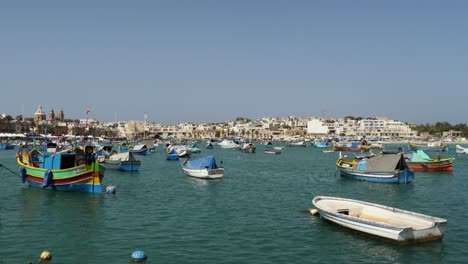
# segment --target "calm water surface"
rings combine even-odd
[[[408,185],[363,182],[340,178],[336,173],[335,164],[338,153],[322,153],[320,149],[309,147],[286,148],[282,155],[268,155],[263,153],[264,146],[257,144],[258,153],[250,154],[231,149],[202,150],[202,154],[193,154],[193,158],[214,154],[225,168],[225,177],[220,180],[209,181],[192,178],[182,174],[181,161],[165,161],[162,146],[151,156],[138,156],[142,161],[141,171],[132,173],[107,170],[103,185],[118,185],[117,194],[64,193],[38,189],[21,183],[20,178],[0,167],[0,263],[26,263],[30,260],[37,261],[42,251],[49,250],[53,256],[52,263],[128,263],[132,252],[140,248],[148,255],[148,263],[468,263],[468,205],[468,155],[457,155],[452,145],[449,153],[456,158],[453,173],[416,173],[415,183]],[[420,245],[399,246],[351,232],[299,211],[312,207],[311,201],[315,195],[337,196],[368,201],[449,219],[444,240]],[[2,150],[0,154],[0,164],[19,172],[15,159],[15,151]]]

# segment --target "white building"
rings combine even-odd
[[[326,127],[321,120],[317,119],[313,119],[313,120],[307,122],[307,134],[317,134],[324,135],[328,134],[329,129],[327,125]]]

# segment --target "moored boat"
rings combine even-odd
[[[461,154],[468,154],[468,148],[461,147],[460,145],[456,145],[456,153]]]
[[[414,179],[414,172],[408,168],[403,153],[384,153],[369,158],[348,160],[346,156],[342,157],[340,152],[340,157],[336,163],[337,168],[340,170],[340,176],[360,180],[388,183],[411,183]]]
[[[216,143],[222,148],[226,148],[224,149],[231,148],[239,148],[240,146],[240,145],[236,143],[232,140],[224,139],[223,141]]]
[[[79,149],[71,149],[50,155],[36,148],[29,150],[23,148],[19,148],[16,159],[21,168],[21,177],[23,183],[27,182],[32,186],[47,189],[62,191],[70,191],[93,192],[98,193],[102,192],[101,182],[104,175],[104,169],[100,167],[98,161],[95,160],[94,149],[92,146],[85,146],[84,151]]]
[[[318,196],[312,200],[312,204],[317,208],[321,217],[338,225],[354,230],[373,236],[395,242],[400,244],[417,243],[439,240],[443,238],[447,223],[446,219],[431,216],[409,211],[373,203],[362,201],[336,197]]]
[[[270,154],[277,155],[282,153],[282,149],[272,148],[268,148],[270,149],[265,149],[265,154]]]
[[[138,144],[134,146],[129,152],[136,155],[150,155],[151,153],[151,152],[148,147],[144,144]]]
[[[136,171],[140,169],[141,165],[141,161],[134,158],[133,154],[130,152],[123,152],[125,153],[114,154],[105,159],[101,162],[101,165],[108,169],[113,169],[127,171]]]
[[[422,150],[426,152],[447,152],[448,150],[448,145],[442,145],[442,143],[440,142],[430,142],[426,144],[408,143],[408,151],[413,151]]]
[[[241,151],[247,153],[254,153],[256,150],[256,146],[252,143],[244,143],[240,148]]]
[[[212,156],[208,156],[190,161],[187,159],[182,166],[184,173],[192,177],[207,179],[218,179],[224,177],[224,168],[217,166],[216,162],[215,157],[211,155]]]
[[[436,158],[430,158],[423,150],[418,150],[418,151],[411,153],[405,155],[406,163],[411,170],[420,171],[453,171],[453,158],[441,158],[440,155]]]

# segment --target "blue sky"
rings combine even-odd
[[[154,1],[13,1],[0,3],[0,83],[1,95],[0,113],[32,116],[40,103],[45,111],[63,109],[67,118],[85,118],[86,108],[91,109],[90,117],[101,120],[142,120],[145,112],[148,117],[147,121],[168,124],[183,122],[220,122],[241,117],[253,118],[299,116],[343,117],[348,115],[366,117],[383,116],[406,122],[425,123],[447,121],[453,124],[467,123],[468,103],[468,1],[332,1],[188,0]]]

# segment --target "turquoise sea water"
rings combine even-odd
[[[323,153],[318,148],[286,148],[280,156],[263,154],[264,146],[257,144],[257,153],[250,154],[231,149],[202,150],[202,154],[192,154],[194,158],[214,153],[218,162],[223,161],[225,176],[220,180],[209,181],[192,178],[182,174],[181,161],[166,161],[161,145],[152,156],[138,156],[142,161],[141,171],[132,173],[107,170],[103,180],[104,186],[112,184],[118,186],[117,194],[99,194],[54,192],[30,187],[4,168],[0,168],[0,263],[25,263],[38,260],[42,251],[49,250],[53,256],[51,263],[130,263],[130,254],[139,248],[148,255],[148,263],[468,263],[468,182],[468,155],[457,155],[452,145],[449,154],[456,158],[453,173],[416,173],[414,184],[405,185],[374,183],[344,179],[336,175],[335,162],[339,153]],[[448,219],[447,229],[443,240],[424,244],[402,246],[357,234],[300,211],[312,207],[311,201],[315,195],[329,195],[368,201]],[[0,163],[19,172],[15,159],[15,151],[0,151]]]

